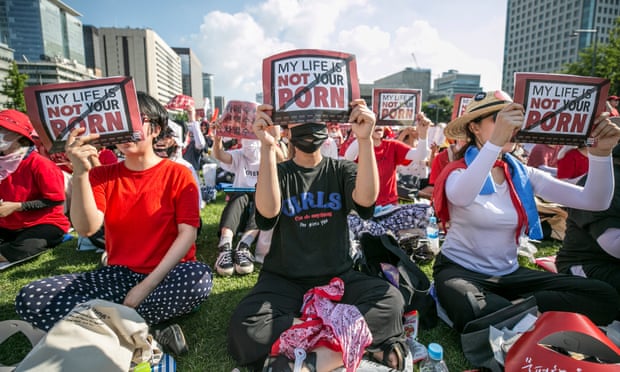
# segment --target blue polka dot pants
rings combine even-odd
[[[71,311],[75,305],[93,299],[102,299],[118,303],[122,303],[126,295],[135,285],[143,280],[148,275],[136,273],[123,266],[106,266],[93,271],[77,274],[70,274],[55,276],[32,282],[21,289],[15,300],[16,311],[26,321],[30,322],[37,327],[47,331],[59,320]],[[175,266],[155,289],[136,309],[148,324],[156,324],[190,312],[207,298],[212,288],[212,276],[210,267],[204,263],[194,261],[181,263]]]

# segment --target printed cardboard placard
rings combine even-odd
[[[255,118],[257,103],[255,102],[231,100],[227,104],[224,110],[221,121],[217,130],[217,134],[222,137],[255,139],[257,138],[254,133],[252,128]]]
[[[453,109],[451,117],[451,121],[462,115],[465,111],[465,109],[469,103],[470,103],[474,96],[473,94],[467,94],[459,93],[454,95],[454,100]]]
[[[373,110],[377,116],[376,124],[393,126],[404,125],[413,125],[417,113],[420,112],[420,106],[422,91],[419,89],[400,89],[376,88],[372,90],[372,106]]]
[[[263,89],[264,103],[272,105],[274,109],[272,116],[274,124],[279,125],[313,122],[348,122],[350,110],[349,103],[360,96],[355,55],[335,51],[300,49],[285,52],[271,56],[263,60]]]
[[[85,134],[101,134],[96,143],[105,146],[126,142],[142,140],[142,121],[140,116],[134,83],[132,77],[111,77],[77,82],[51,84],[28,87],[24,89],[27,111],[35,129],[45,147],[49,153],[64,152],[65,143],[71,130],[79,126],[86,129]]]
[[[608,79],[593,77],[586,77],[569,75],[534,73],[515,73],[515,101],[524,105],[525,109],[525,121],[523,127],[516,134],[514,140],[520,142],[571,145],[577,145],[587,143],[590,132],[596,116],[605,111],[605,99],[608,93],[610,83]]]

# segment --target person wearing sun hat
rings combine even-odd
[[[64,213],[65,192],[64,187],[64,177],[61,170],[50,160],[39,154],[35,149],[33,138],[33,127],[27,115],[18,111],[10,109],[0,111],[0,269],[37,255],[63,241],[64,234],[68,231],[70,224]]]
[[[591,210],[605,210],[610,204],[613,191],[613,173],[611,151],[620,138],[620,129],[608,119],[607,112],[597,117],[591,135],[596,141],[596,145],[589,148],[589,177],[583,188],[554,178],[546,172],[525,165],[509,154],[515,146],[511,139],[524,123],[524,106],[515,102],[503,91],[477,93],[462,116],[450,122],[444,131],[448,137],[467,141],[450,164],[439,175],[433,193],[433,204],[441,221],[450,225],[444,242],[434,264],[433,275],[438,300],[458,331],[462,331],[467,323],[511,305],[511,300],[521,297],[533,296],[536,300],[539,311],[564,311],[584,314],[597,324],[607,324],[614,319],[620,303],[613,288],[603,282],[519,267],[517,253],[520,243],[527,242],[526,238],[537,239],[542,237],[534,196],[570,207]]]

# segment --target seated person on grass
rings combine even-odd
[[[218,232],[219,238],[218,249],[219,253],[215,265],[218,274],[225,276],[230,276],[235,272],[242,275],[252,273],[254,269],[254,258],[250,250],[252,244],[259,233],[255,220],[254,191],[235,191],[227,193],[228,200],[222,212]],[[234,174],[233,188],[242,188],[253,189],[256,185],[259,168],[260,156],[260,141],[248,139],[241,139],[241,148],[233,150],[224,150],[221,136],[215,132],[213,147],[213,156],[219,161],[221,168]],[[237,233],[243,233],[237,244],[233,249],[233,239]],[[279,150],[278,155],[280,161],[283,156]]]
[[[142,141],[118,144],[117,148],[124,154],[125,160],[112,165],[93,167],[90,158],[97,155],[97,149],[89,143],[97,138],[97,134],[79,136],[84,130],[80,128],[71,131],[65,150],[73,166],[73,197],[71,213],[76,231],[82,235],[89,236],[105,224],[105,248],[107,255],[107,265],[85,273],[60,275],[31,282],[21,289],[15,300],[16,312],[25,320],[44,330],[48,330],[77,304],[93,299],[102,299],[122,304],[136,309],[149,325],[154,325],[191,312],[208,297],[212,287],[211,270],[207,264],[196,261],[196,232],[199,225],[198,188],[189,170],[180,164],[159,157],[154,153],[153,142],[166,129],[168,118],[164,107],[152,97],[139,91],[137,95],[142,121]]]
[[[350,245],[346,217],[352,209],[365,218],[371,217],[378,191],[378,175],[370,137],[373,132],[375,116],[362,99],[352,102],[350,120],[359,142],[359,163],[322,157],[319,148],[328,135],[326,125],[321,123],[290,124],[291,142],[296,149],[293,159],[277,164],[273,123],[267,112],[273,109],[270,105],[258,106],[254,130],[261,143],[261,161],[256,190],[257,224],[262,229],[274,228],[271,246],[256,284],[248,295],[238,304],[230,320],[228,334],[228,351],[239,363],[257,368],[264,364],[265,370],[286,370],[292,368],[291,353],[282,354],[279,347],[291,346],[290,342],[301,341],[283,336],[297,328],[311,333],[312,320],[303,322],[300,318],[305,295],[320,286],[324,289],[334,283],[341,283],[345,290],[337,305],[347,306],[350,316],[344,322],[340,317],[334,326],[354,327],[353,337],[379,360],[399,370],[403,369],[407,350],[402,321],[404,299],[397,289],[386,281],[354,270],[352,258],[349,253]],[[330,371],[353,359],[359,361],[361,357],[356,350],[341,345],[349,345],[348,339],[330,347],[309,345],[303,370]],[[312,302],[319,300],[315,295]]]
[[[37,255],[61,243],[70,226],[69,221],[64,213],[65,190],[63,173],[55,163],[36,152],[33,137],[33,127],[27,115],[15,110],[2,110],[0,114],[0,269],[18,261],[24,260]]]
[[[620,145],[615,145],[613,153],[615,187],[613,200],[609,208],[603,211],[592,211],[569,208],[568,213],[566,230],[563,245],[557,254],[556,263],[559,272],[605,281],[614,287],[620,296]],[[584,184],[585,176],[577,184]]]
[[[520,267],[517,256],[520,242],[527,238],[540,239],[542,235],[534,196],[575,208],[594,210],[606,210],[612,198],[613,173],[611,151],[620,138],[620,129],[607,119],[607,114],[599,115],[591,134],[597,145],[589,149],[589,167],[592,177],[581,187],[562,181],[539,169],[525,165],[508,153],[515,147],[510,140],[524,123],[524,108],[502,91],[478,93],[467,106],[463,115],[450,122],[445,130],[446,137],[467,140],[467,144],[457,153],[457,160],[447,165],[439,176],[434,187],[433,200],[438,217],[443,221],[451,223],[440,253],[435,259],[433,276],[438,299],[457,331],[461,332],[467,323],[511,305],[513,300],[533,295],[540,312],[553,311],[577,312],[586,315],[596,324],[607,325],[615,317],[619,302],[615,290],[605,282]]]

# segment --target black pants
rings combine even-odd
[[[243,365],[262,366],[263,361],[270,351],[272,345],[282,332],[291,327],[294,318],[300,315],[304,293],[313,287],[328,284],[329,280],[311,285],[305,285],[274,274],[262,271],[256,284],[251,291],[238,305],[232,315],[228,331],[228,350],[235,360]],[[355,305],[364,317],[373,337],[373,343],[368,347],[368,351],[379,351],[383,345],[400,343],[405,347],[405,338],[403,332],[402,320],[404,301],[400,292],[386,281],[377,277],[372,277],[360,272],[351,270],[339,276],[344,282],[345,291],[340,303]]]
[[[6,258],[10,262],[18,261],[37,254],[49,248],[51,248],[61,243],[64,236],[63,230],[56,226],[47,224],[42,224],[18,230],[10,230],[0,228],[0,254]]]
[[[439,301],[449,317],[454,323],[454,328],[460,333],[467,322],[494,312],[511,304],[510,300],[533,295],[536,299],[539,312],[552,311],[562,311],[579,313],[587,316],[597,325],[607,325],[614,319],[620,305],[616,290],[605,282],[562,274],[558,274],[521,267],[514,272],[503,276],[491,276],[470,271],[457,264],[440,254],[436,258],[434,268],[434,278],[436,291]]]
[[[233,236],[238,233],[257,229],[255,218],[254,193],[229,193],[229,199],[224,208],[221,215],[218,233],[218,237],[223,227],[225,227],[233,231]]]
[[[620,294],[620,260],[614,260],[610,258],[609,260],[604,260],[589,262],[579,265],[562,264],[561,262],[556,262],[559,272],[576,275],[584,275],[588,278],[601,280],[606,282],[616,289],[619,296]],[[579,272],[583,270],[583,274]]]

